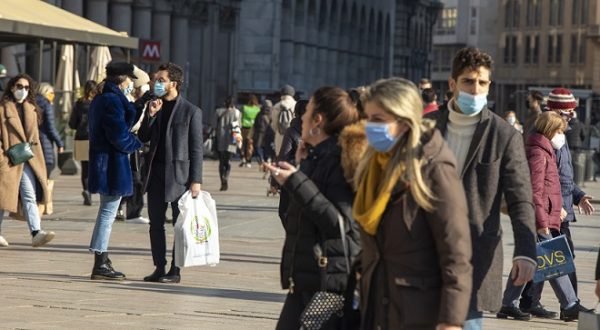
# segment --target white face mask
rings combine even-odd
[[[508,117],[507,120],[507,122],[511,125],[515,125],[516,121],[516,118],[511,116],[512,117]]]
[[[558,133],[552,138],[551,143],[554,149],[558,150],[562,148],[565,144],[566,142],[566,138],[565,134],[561,133]]]
[[[149,91],[150,89],[150,88],[149,84],[145,84],[140,87],[141,93],[142,95]]]
[[[24,89],[16,89],[14,93],[13,93],[16,100],[19,103],[23,102],[27,97],[28,95],[28,91],[23,88]]]

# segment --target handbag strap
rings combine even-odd
[[[322,254],[318,259],[318,264],[320,269],[321,277],[321,290],[326,291],[327,266],[328,262],[327,253],[327,241],[324,237],[324,235],[321,235],[323,248]],[[342,215],[338,212],[338,222],[340,230],[342,244],[344,256],[344,260],[346,267],[346,274],[349,275],[350,273],[349,257],[348,256],[347,245],[344,220]]]

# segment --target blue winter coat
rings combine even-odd
[[[42,112],[42,120],[39,127],[40,140],[46,164],[55,163],[54,146],[55,143],[60,148],[64,146],[59,134],[55,127],[54,116],[54,111],[52,106],[46,98],[39,93],[36,97],[36,102]]]
[[[573,205],[577,205],[586,194],[577,186],[573,180],[574,171],[573,171],[571,155],[567,142],[561,149],[556,151],[557,162],[563,202],[563,208],[567,211],[568,215],[564,221],[576,221]]]
[[[111,196],[127,196],[132,195],[132,175],[128,156],[143,145],[130,130],[135,123],[136,111],[134,107],[114,83],[106,82],[102,94],[97,95],[93,100],[90,106],[88,118],[89,132],[89,186],[88,190],[92,193],[98,193]]]

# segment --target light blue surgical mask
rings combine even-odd
[[[130,82],[127,87],[123,90],[123,94],[126,96],[130,95],[133,92],[134,88],[134,83],[132,82]]]
[[[167,94],[166,87],[164,82],[156,81],[154,84],[153,93],[158,97],[162,97]]]
[[[367,122],[365,127],[368,143],[371,146],[376,150],[380,152],[387,152],[391,150],[399,139],[399,137],[392,136],[389,132],[390,123],[381,123]]]
[[[485,94],[474,95],[464,92],[460,91],[456,101],[459,107],[461,112],[466,115],[474,115],[482,111],[487,104],[487,93]]]

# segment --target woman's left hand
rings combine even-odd
[[[457,326],[448,324],[439,324],[436,326],[436,330],[461,330],[462,328],[461,326]]]
[[[265,167],[270,171],[272,177],[276,180],[279,185],[283,186],[284,184],[291,175],[298,170],[292,165],[286,162],[279,162],[278,167],[271,164],[265,163]]]

